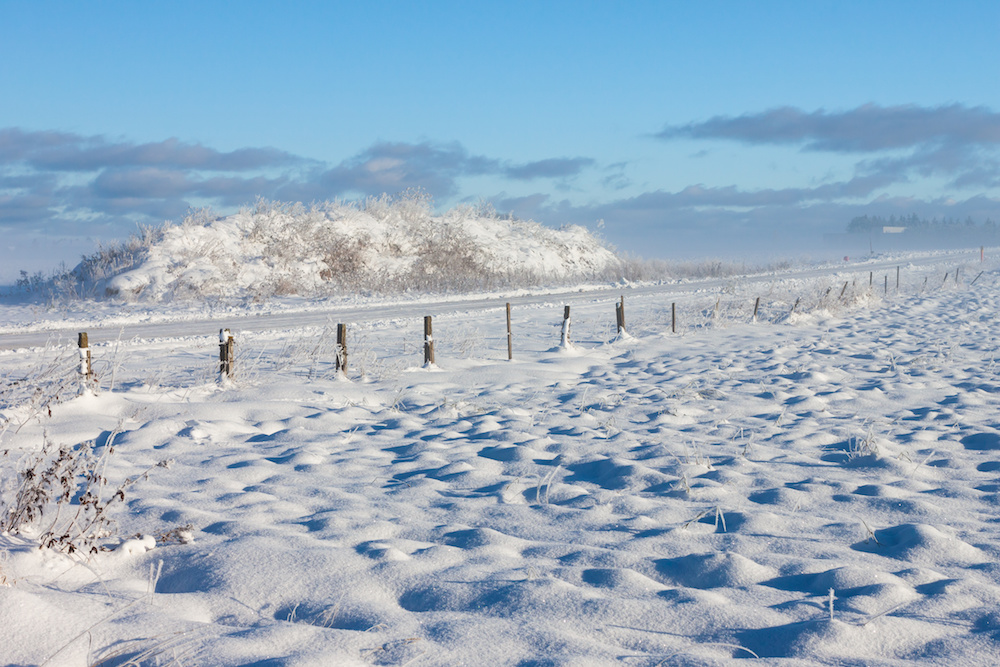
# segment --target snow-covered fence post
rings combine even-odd
[[[870,274],[869,285],[869,289],[871,290],[873,286],[873,271],[871,271]]]
[[[94,380],[94,374],[92,368],[92,361],[91,350],[89,346],[89,338],[87,332],[80,332],[78,335],[78,345],[80,361],[79,369],[82,385],[86,389]]]
[[[347,371],[347,343],[346,324],[340,323],[337,326],[336,357],[336,372],[346,375]]]
[[[616,317],[617,333],[620,335],[626,332],[624,305],[624,298],[622,295],[620,303],[616,303]]]
[[[219,361],[219,370],[220,380],[231,379],[234,373],[234,347],[235,349],[234,337],[229,329],[220,329],[219,340],[220,340]]]
[[[957,287],[959,284],[960,272],[960,268],[962,267],[958,267],[957,269],[956,267],[955,277],[955,281]]]
[[[506,302],[506,316],[507,338],[507,342],[508,360],[513,360],[512,345],[511,311],[511,306],[510,302]]]
[[[759,306],[760,302],[760,297],[756,297],[753,313],[752,320],[755,324],[757,322]]]
[[[671,311],[671,329],[672,333],[676,334],[676,324],[677,320],[676,315],[676,302],[672,302]]]
[[[896,289],[897,293],[899,291],[900,283],[900,268],[901,267],[897,266],[896,271]]]
[[[431,365],[435,364],[434,342],[432,332],[432,316],[424,316],[424,361],[425,365]]]
[[[564,319],[562,324],[561,339],[560,346],[564,348],[570,346],[570,306],[566,305],[564,308]]]

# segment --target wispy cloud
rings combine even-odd
[[[705,121],[666,127],[655,136],[666,141],[679,138],[727,140],[756,145],[774,144],[799,145],[808,150],[850,153],[865,153],[935,144],[955,146],[1000,145],[1000,114],[983,107],[969,107],[958,104],[934,107],[907,105],[886,107],[868,104],[848,111],[830,112],[823,110],[807,112],[791,107],[781,107],[762,112],[737,116],[716,116]]]
[[[532,180],[540,178],[564,178],[578,175],[586,168],[595,165],[595,160],[588,158],[579,157],[575,158],[555,158],[506,167],[503,172],[508,178],[516,180]]]
[[[214,171],[240,171],[301,165],[310,162],[303,158],[272,148],[246,148],[228,152],[222,152],[196,144],[186,143],[174,138],[152,143],[138,144],[121,141],[110,141],[101,136],[86,137],[74,134],[48,131],[40,132],[29,132],[16,128],[0,129],[0,165],[19,161],[38,170],[65,171],[91,171],[119,167],[152,167]]]

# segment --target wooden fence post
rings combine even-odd
[[[347,348],[347,337],[346,324],[340,323],[337,326],[336,361],[336,371],[345,375],[347,374],[347,361],[348,357]]]
[[[434,341],[432,331],[432,316],[424,316],[424,361],[425,365],[431,365],[435,364]]]
[[[564,318],[562,326],[560,346],[565,348],[571,346],[570,337],[570,306],[566,305],[564,308]]]
[[[873,285],[873,272],[874,271],[870,272],[869,288],[871,289]]]
[[[508,360],[513,360],[512,345],[512,338],[511,315],[511,305],[508,301],[506,304],[506,315],[507,337]]]
[[[219,374],[221,379],[231,379],[234,374],[234,338],[229,329],[220,329]]]
[[[624,304],[624,298],[622,295],[620,303],[616,303],[616,315],[617,333],[620,335],[626,332]]]
[[[760,297],[756,297],[753,313],[752,320],[755,324],[757,321],[758,313],[760,301]]]
[[[677,320],[676,315],[676,302],[672,302],[671,313],[672,314],[671,321],[671,327],[672,333],[676,334],[676,324]]]
[[[92,360],[91,351],[89,345],[89,338],[87,332],[80,332],[78,335],[78,344],[80,361],[79,372],[82,381],[86,384],[94,381],[94,374],[92,368]]]
[[[897,292],[898,292],[900,285],[900,268],[901,267],[897,266],[896,271],[896,288]]]
[[[888,276],[887,273],[884,277],[884,290],[886,297],[888,293]]]
[[[843,287],[839,296],[839,300],[843,300],[849,281],[845,281],[845,283]]]
[[[970,284],[970,286],[975,284],[976,281],[983,275],[984,271],[981,271],[976,277]]]

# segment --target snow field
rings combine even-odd
[[[423,369],[418,318],[364,322],[350,328],[350,382],[335,377],[330,329],[238,334],[237,379],[226,387],[215,383],[217,336],[122,342],[94,348],[104,391],[52,405],[52,417],[26,400],[3,408],[5,464],[39,448],[41,442],[114,444],[105,475],[114,482],[147,471],[116,510],[122,536],[148,535],[84,562],[35,548],[28,534],[3,536],[5,587],[0,587],[1,660],[13,664],[102,664],[323,665],[714,665],[744,658],[767,664],[995,664],[1000,636],[999,498],[1000,441],[996,269],[972,285],[921,290],[919,275],[885,299],[858,288],[845,304],[834,298],[846,278],[776,282],[764,296],[758,325],[747,322],[759,287],[734,283],[715,308],[717,293],[682,297],[682,332],[669,334],[670,301],[658,295],[625,296],[630,336],[615,340],[612,300],[573,304],[573,349],[560,350],[561,302],[514,310],[515,360],[507,363],[502,308],[435,316],[436,369]],[[0,354],[4,377],[34,377],[53,351],[39,349]],[[193,542],[161,538],[190,524]],[[798,295],[802,311],[786,315]]]

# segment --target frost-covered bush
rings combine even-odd
[[[618,256],[582,227],[549,228],[537,223],[500,216],[489,206],[460,206],[440,215],[433,215],[430,196],[416,189],[395,196],[383,195],[358,202],[330,201],[309,206],[260,199],[231,216],[218,219],[207,210],[193,212],[178,224],[167,224],[157,230],[144,229],[127,241],[100,248],[71,272],[84,294],[156,301],[175,298],[240,297],[263,299],[276,295],[309,295],[350,292],[464,291],[621,278],[622,263]]]

